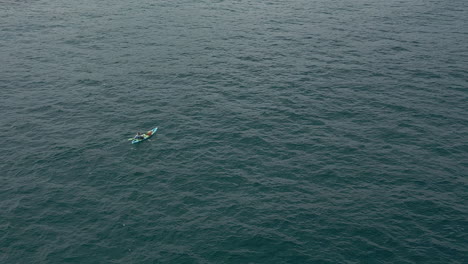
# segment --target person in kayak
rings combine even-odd
[[[138,131],[134,138],[135,139],[139,140],[144,139],[144,135],[139,132]]]

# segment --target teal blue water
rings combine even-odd
[[[468,263],[468,6],[465,0],[387,0],[191,1],[132,0],[122,1],[4,0],[0,2],[0,134],[3,139],[0,150],[0,263],[363,263]],[[138,131],[143,132],[156,126],[160,129],[152,139],[133,146],[128,140]]]

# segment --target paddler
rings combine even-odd
[[[138,131],[134,138],[134,139],[141,140],[139,139],[144,139],[144,135],[139,132]]]

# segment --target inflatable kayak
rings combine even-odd
[[[139,143],[148,139],[152,137],[156,132],[158,128],[157,127],[149,131],[144,134],[143,133],[143,138],[141,139],[134,139],[130,142],[133,144]]]

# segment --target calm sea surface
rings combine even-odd
[[[234,263],[468,263],[468,2],[464,0],[247,0],[232,1],[184,0],[102,0],[0,0],[0,134],[3,139],[0,149],[0,263]],[[152,140],[133,145],[127,140],[138,131],[146,131],[156,126],[160,128]]]

